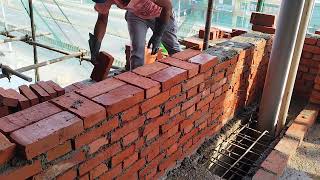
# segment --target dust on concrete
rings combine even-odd
[[[298,149],[295,155],[293,155],[290,159],[287,167],[284,173],[280,179],[285,180],[293,180],[298,179],[296,180],[304,179],[302,180],[315,179],[320,180],[320,122],[318,122],[311,128],[309,130],[304,140]]]

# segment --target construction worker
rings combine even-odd
[[[109,10],[113,4],[117,5],[119,8],[127,10],[125,15],[131,40],[132,50],[130,60],[132,69],[144,65],[146,37],[148,28],[153,29],[153,34],[148,43],[148,48],[152,49],[151,53],[154,55],[158,52],[161,42],[168,51],[169,55],[171,55],[181,50],[176,33],[177,33],[177,24],[174,18],[172,4],[171,0],[93,0],[95,3],[95,10],[99,13],[93,34],[90,33],[90,37],[89,42],[91,53],[92,62],[96,62],[96,58],[99,52],[103,38],[105,34],[108,21]]]

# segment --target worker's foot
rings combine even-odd
[[[89,44],[91,55],[91,62],[94,66],[95,65],[99,62],[97,62],[97,57],[99,53],[101,45],[101,41],[98,41],[98,40],[93,34],[89,33]]]

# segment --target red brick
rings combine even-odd
[[[179,104],[185,100],[186,99],[186,95],[185,93],[183,94],[182,95],[170,100],[165,103],[165,111],[168,111],[174,108]]]
[[[123,138],[123,145],[126,146],[130,144],[139,138],[139,132],[138,130],[133,132],[132,132],[127,135],[124,137]]]
[[[153,109],[148,112],[147,113],[146,115],[147,119],[155,118],[159,116],[160,116],[161,112],[161,108],[159,107],[157,107]]]
[[[163,91],[169,90],[172,87],[187,79],[187,71],[179,68],[173,67],[169,67],[154,74],[150,76],[150,78],[161,83],[162,88],[162,92]]]
[[[202,83],[203,81],[204,83],[204,74],[200,74],[196,76],[191,79],[188,79],[187,82],[183,83],[182,88],[184,90],[188,90]]]
[[[48,102],[47,102],[40,104],[27,109],[7,116],[0,119],[0,127],[1,131],[7,134],[33,123],[38,122],[38,121],[48,117],[57,113],[61,112],[62,110],[54,105]]]
[[[113,179],[119,175],[121,174],[122,170],[122,166],[121,164],[117,166],[112,168],[113,169],[109,169],[109,171],[99,177],[101,179],[106,180]]]
[[[176,165],[176,161],[182,154],[182,150],[180,149],[176,151],[176,152],[166,159],[159,164],[159,170],[161,171],[166,170],[172,168]]]
[[[310,37],[311,38],[306,37],[304,43],[310,45],[316,45],[317,43],[317,41],[318,39]]]
[[[253,25],[252,28],[253,31],[256,31],[269,34],[275,34],[275,28],[271,27],[262,26],[258,25]]]
[[[99,152],[99,149],[108,144],[109,144],[109,141],[107,137],[101,137],[91,143],[89,144],[88,145],[89,149],[88,153],[91,154],[93,154],[97,152],[98,150]]]
[[[259,169],[253,177],[252,180],[276,180],[279,178],[276,175],[270,172],[264,171],[266,170]]]
[[[45,82],[57,92],[57,96],[61,96],[65,94],[65,89],[64,89],[56,83],[51,80]]]
[[[191,37],[187,37],[182,40],[180,40],[180,44],[185,46],[187,50],[188,49],[201,50],[203,49],[203,40],[198,38],[198,37],[193,36]]]
[[[168,100],[169,98],[169,91],[165,91],[167,92],[164,92],[158,95],[147,100],[141,104],[141,112],[143,113],[147,112],[152,109],[162,104]]]
[[[0,135],[0,165],[2,165],[6,163],[8,161],[14,156],[15,152],[16,145],[15,144],[10,142],[1,132]]]
[[[103,163],[101,164],[93,169],[94,170],[91,170],[89,174],[90,174],[90,179],[94,179],[97,178],[103,174],[108,171],[108,166],[105,164]]]
[[[206,105],[207,105],[212,101],[215,96],[215,94],[210,94],[210,95],[204,98],[204,99],[197,103],[196,111],[197,110],[198,110],[205,106]]]
[[[274,27],[275,23],[275,16],[273,15],[265,14],[256,12],[252,12],[250,22],[251,23],[254,25],[257,25],[270,27]]]
[[[86,174],[82,176],[78,179],[81,180],[91,180],[88,178],[90,178],[89,174]]]
[[[92,169],[96,167],[103,162],[112,157],[116,154],[121,151],[121,147],[120,143],[115,143],[117,144],[114,144],[97,154],[93,157],[80,165],[79,170],[79,172],[80,176],[85,174],[88,172]]]
[[[140,111],[140,106],[138,105],[135,106],[127,110],[122,113],[122,120],[125,121],[129,121],[133,120],[139,115]]]
[[[37,160],[33,162],[34,163],[24,165],[20,167],[8,170],[0,174],[0,179],[9,180],[23,179],[27,179],[37,174],[42,170],[41,168],[41,164],[40,160]]]
[[[81,82],[82,81],[71,84],[75,86],[79,89],[77,90],[80,90],[89,86],[91,85],[89,83]]]
[[[166,114],[162,116],[152,120],[145,126],[143,134],[144,136],[151,132],[157,128],[161,125],[168,121],[169,120],[169,116],[170,115]]]
[[[112,133],[111,137],[111,141],[113,142],[117,141],[131,132],[132,132],[143,126],[145,121],[145,117],[142,116],[133,121],[131,121],[123,125],[123,127],[115,130],[116,131]]]
[[[287,165],[288,159],[289,161],[288,156],[276,150],[273,150],[268,156],[266,160],[261,164],[261,168],[262,167],[274,173],[278,176],[281,176],[283,173]]]
[[[152,160],[146,167],[139,172],[139,178],[142,179],[147,175],[150,174],[151,171],[155,169],[157,169],[157,167],[160,162],[165,156],[164,152],[163,154],[161,154]]]
[[[42,88],[38,85],[36,84],[32,84],[29,86],[32,91],[37,95],[40,101],[40,102],[44,102],[50,100],[51,98],[49,94]]]
[[[170,89],[170,96],[172,97],[178,95],[180,93],[181,93],[182,88],[181,84],[179,84],[175,86]]]
[[[9,90],[6,90],[12,97],[18,100],[19,109],[23,110],[30,107],[30,103],[28,99],[24,96],[20,94],[16,91],[12,89],[7,89]]]
[[[187,91],[187,97],[188,99],[196,95],[197,93],[198,95],[198,86],[197,86],[195,87],[194,87]]]
[[[71,141],[66,141],[65,143],[61,144],[60,144],[54,148],[50,150],[46,153],[47,155],[47,160],[50,161],[57,159],[57,158],[62,156],[66,154],[71,151],[72,151]]]
[[[65,179],[71,180],[75,179],[77,176],[77,171],[75,169],[71,169],[62,174],[57,177],[57,180],[67,180]]]
[[[124,160],[123,164],[123,168],[126,169],[132,165],[132,164],[138,160],[138,153],[135,153],[129,157],[128,158]]]
[[[174,58],[168,57],[169,58],[165,58],[161,60],[160,61],[160,62],[183,69],[188,71],[188,78],[189,78],[193,77],[199,73],[199,65],[194,64],[186,62],[186,61],[179,60]]]
[[[200,54],[196,56],[189,59],[189,62],[197,64],[201,65],[200,66],[200,73],[208,71],[209,69],[214,67],[218,62],[218,58],[215,56],[214,56],[207,54]]]
[[[126,83],[123,82],[119,80],[112,78],[108,78],[108,79],[101,81],[97,83],[95,83],[87,87],[80,90],[77,90],[77,94],[78,93],[90,99],[91,99],[98,96],[106,93],[110,91],[126,84]]]
[[[188,49],[177,53],[171,56],[174,58],[186,61],[195,56],[199,55],[201,52],[201,51],[190,49]]]
[[[136,74],[131,72],[126,72],[114,77],[116,78],[138,87],[139,87],[145,90],[145,98],[147,99],[152,97],[160,93],[161,89],[161,87],[160,83],[147,78]]]
[[[282,137],[281,139],[275,147],[275,151],[276,150],[288,156],[289,158],[296,153],[297,149],[299,145],[299,141],[286,137]]]
[[[178,144],[177,143],[173,144],[170,148],[169,146],[169,150],[168,148],[166,154],[169,156],[178,150]]]
[[[145,135],[146,137],[146,141],[148,141],[158,136],[160,132],[159,128],[158,127],[156,128],[149,133]]]
[[[135,147],[136,146],[132,145],[126,149],[122,151],[118,154],[112,157],[112,166],[114,166],[122,162],[129,157],[134,154],[135,148]]]
[[[0,87],[0,104],[4,105],[5,106],[13,107],[17,107],[19,102],[17,98],[8,91]]]
[[[219,35],[219,30],[215,28],[210,28],[209,39],[210,40],[217,39],[217,38]],[[203,27],[201,28],[200,28],[198,37],[202,39],[204,39],[205,35],[205,28]]]
[[[73,92],[80,89],[72,84],[70,85],[69,85],[64,88],[66,94],[67,93]]]
[[[0,118],[4,117],[5,116],[9,115],[9,108],[6,106],[1,106],[0,104]]]
[[[95,65],[90,77],[91,77],[91,79],[97,82],[101,81],[107,78],[110,70],[113,63],[114,59],[111,55],[105,52],[100,52],[97,58],[97,64],[95,64]]]
[[[79,134],[83,131],[83,124],[81,120],[73,115],[67,112],[61,112],[40,121],[34,124],[27,126],[26,127],[13,132],[10,136],[16,143],[24,147],[24,153],[27,159],[30,159],[47,151],[61,143],[65,142],[66,140],[70,139]]]
[[[155,158],[160,152],[160,142],[161,141],[157,140],[155,141],[151,144],[146,147],[142,150],[141,151],[140,155],[142,158],[147,157],[148,162]]]
[[[100,126],[98,128],[92,129],[84,134],[79,136],[75,139],[75,147],[78,148],[90,143],[100,137],[106,134],[119,126],[119,121],[117,117],[116,117],[112,119],[106,122],[105,122]]]
[[[20,86],[19,85],[19,90],[22,95],[23,95],[28,99],[29,99],[31,107],[32,106],[33,106],[39,103],[39,99],[36,95],[28,86],[24,85]]]
[[[88,128],[91,127],[100,122],[106,118],[106,113],[105,109],[101,106],[81,96],[74,93],[69,93],[65,95],[52,100],[52,102],[61,107],[75,114],[79,117],[84,121],[84,128]]]
[[[95,97],[93,100],[101,104],[106,108],[108,115],[113,115],[123,111],[143,101],[144,99],[144,90],[138,88],[131,85],[124,85],[109,92],[105,94]]]
[[[39,179],[53,179],[64,172],[73,167],[77,165],[85,160],[85,153],[81,151],[74,153],[68,159],[58,162],[60,163],[55,164],[39,174],[37,177]]]
[[[184,116],[179,114],[180,115],[178,115],[171,120],[171,121],[167,123],[162,125],[161,127],[162,133],[164,133],[168,131],[170,129],[174,127],[178,124],[184,120]]]
[[[119,178],[119,180],[125,180],[129,178],[137,178],[138,174],[136,173],[142,168],[143,168],[146,162],[145,159],[141,159],[137,161],[131,166],[131,167],[124,172],[123,173]]]
[[[181,133],[177,133],[177,128],[175,128],[177,127],[173,128],[163,135],[161,136],[160,141],[161,146],[160,147],[160,151],[166,150],[167,149],[172,145],[177,142],[178,142],[179,136],[180,138]]]
[[[183,111],[191,107],[197,103],[201,100],[201,94],[197,94],[199,95],[195,96],[191,99],[182,104],[182,111]]]
[[[194,105],[192,106],[186,110],[186,117],[188,117],[194,113],[196,109],[196,106]]]
[[[57,90],[56,92],[55,89],[48,84],[49,83],[42,81],[40,81],[36,83],[38,85],[43,89],[49,94],[51,98],[54,98],[58,96]]]
[[[133,70],[134,73],[141,75],[146,77],[149,76],[169,67],[169,66],[162,63],[156,62],[155,63],[149,64],[147,64],[141,67],[139,67]]]
[[[308,129],[308,126],[302,124],[294,123],[291,125],[290,126],[286,132],[286,135],[299,141],[300,143],[303,140],[306,133]]]

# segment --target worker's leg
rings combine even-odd
[[[162,43],[167,50],[170,56],[176,53],[181,51],[180,44],[179,44],[177,35],[178,27],[174,17],[171,17],[166,29],[166,30],[162,38]],[[149,22],[149,26],[153,31],[154,27],[155,20],[151,20],[153,21],[147,21]]]
[[[146,20],[144,20],[138,17],[132,13],[131,12],[127,12],[126,14],[126,18],[128,26],[128,28],[131,40],[131,47],[132,47],[130,60],[132,69],[134,69],[143,65],[144,65],[145,49],[146,39],[146,35],[148,28]]]
[[[108,14],[101,14],[99,13],[97,21],[95,25],[94,34],[94,35],[97,39],[97,40],[101,42],[102,41],[104,36],[106,32],[106,30],[108,19]]]

